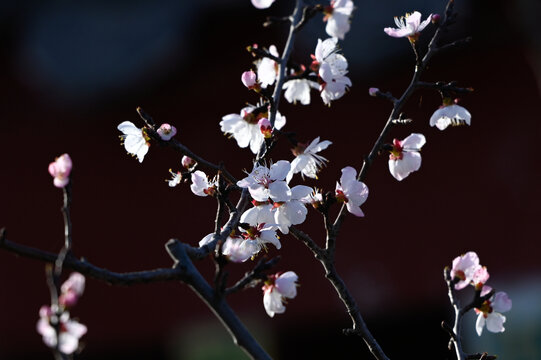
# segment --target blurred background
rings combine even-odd
[[[186,185],[168,188],[169,169],[180,170],[180,155],[169,149],[153,145],[142,164],[127,155],[118,138],[117,124],[127,120],[143,126],[135,110],[139,105],[159,123],[168,122],[179,129],[177,139],[203,157],[216,163],[223,161],[237,179],[251,166],[252,154],[221,134],[218,123],[223,115],[239,112],[246,102],[256,103],[257,97],[242,86],[239,75],[253,64],[245,48],[249,44],[284,46],[287,26],[278,24],[266,29],[261,26],[267,15],[282,16],[291,13],[293,1],[279,0],[269,10],[255,10],[248,0],[158,1],[96,1],[4,1],[0,3],[0,102],[2,110],[0,152],[2,162],[0,220],[10,240],[56,253],[63,243],[62,192],[53,186],[46,166],[65,151],[74,161],[72,219],[75,254],[98,266],[121,272],[172,266],[163,244],[172,237],[194,245],[214,228],[215,200],[195,197]],[[476,91],[460,101],[472,114],[472,126],[439,130],[429,127],[428,120],[441,103],[439,94],[423,90],[413,95],[404,112],[415,121],[409,126],[395,129],[387,142],[419,131],[427,137],[421,170],[399,183],[389,174],[385,154],[378,159],[365,179],[371,193],[363,208],[366,218],[347,217],[337,242],[337,268],[355,297],[373,333],[390,358],[455,358],[446,350],[448,337],[440,328],[441,321],[452,319],[442,271],[455,256],[473,249],[492,275],[489,284],[510,294],[514,307],[507,315],[506,333],[475,335],[473,315],[464,320],[465,350],[472,353],[487,351],[506,359],[537,359],[541,357],[541,280],[539,221],[541,204],[539,148],[540,134],[541,38],[537,23],[541,8],[539,1],[457,1],[458,21],[443,39],[448,42],[472,35],[473,43],[436,56],[423,76],[425,81],[457,81],[459,86],[473,87]],[[369,86],[400,95],[410,81],[415,61],[407,40],[387,37],[382,28],[394,25],[393,17],[416,10],[425,15],[444,12],[444,0],[397,1],[367,0],[356,4],[351,30],[341,44],[348,61],[353,86],[344,97],[326,108],[315,91],[310,106],[292,105],[282,99],[280,111],[288,118],[285,130],[297,132],[299,141],[310,141],[317,136],[334,143],[322,154],[331,161],[317,180],[306,183],[332,192],[343,167],[350,165],[359,169],[391,110],[390,102],[368,96]],[[88,278],[86,292],[71,314],[89,327],[79,359],[242,359],[246,356],[234,346],[219,322],[186,285],[171,282],[117,288]],[[275,359],[372,358],[359,338],[342,336],[341,329],[351,325],[345,310],[312,254],[292,236],[282,236],[282,250],[271,249],[268,255],[282,257],[276,271],[295,270],[301,279],[298,297],[288,302],[286,313],[269,319],[262,305],[262,292],[257,288],[229,296],[230,304]],[[40,305],[50,303],[43,263],[0,251],[0,359],[47,359],[53,357],[35,330]],[[292,59],[308,66],[318,38],[326,38],[321,14],[298,35]],[[298,227],[323,244],[324,232],[320,215],[310,210],[307,221]],[[293,158],[285,140],[273,152],[273,160]],[[250,264],[229,266],[231,282],[241,277]],[[196,265],[211,281],[213,264],[208,259]],[[430,25],[421,36],[421,47],[435,29]]]

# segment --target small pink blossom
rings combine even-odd
[[[263,301],[264,307],[268,315],[272,317],[276,314],[280,314],[285,312],[284,302],[286,298],[291,299],[295,298],[297,294],[297,283],[298,277],[296,273],[292,271],[289,271],[282,274],[271,275],[262,288],[264,292]]]
[[[416,41],[419,36],[420,32],[431,22],[432,14],[428,16],[428,17],[425,21],[421,22],[421,14],[416,11],[411,14],[408,13],[404,16],[399,18],[397,17],[394,18],[397,28],[392,28],[388,27],[384,29],[385,33],[392,37],[398,38],[403,37],[407,37],[412,42]]]
[[[170,168],[169,171],[172,177],[170,180],[164,180],[167,182],[169,187],[175,187],[178,185],[179,185],[183,178],[181,172],[173,172]]]
[[[419,170],[421,163],[421,157],[420,152],[421,148],[426,142],[425,137],[421,134],[413,133],[401,141],[394,139],[388,162],[390,172],[396,179],[400,181],[407,177],[412,172]]]
[[[61,294],[58,301],[60,305],[67,307],[71,307],[75,305],[82,294],[83,294],[85,286],[85,277],[81,274],[77,272],[73,272],[70,276],[61,286]]]
[[[266,118],[261,118],[258,122],[259,127],[262,134],[263,134],[264,138],[271,138],[272,136],[272,127],[270,121]]]
[[[176,135],[177,131],[177,129],[173,126],[169,124],[165,123],[161,125],[157,131],[157,132],[161,139],[165,141],[169,141],[172,137]]]
[[[458,279],[458,281],[455,285],[455,290],[460,290],[464,288],[471,283],[474,275],[479,268],[481,268],[481,265],[479,265],[479,259],[476,253],[471,251],[463,255],[457,257],[453,260],[452,267],[450,274],[452,279]]]
[[[490,332],[496,333],[505,331],[504,324],[506,320],[506,317],[500,313],[510,311],[512,307],[512,301],[505,292],[498,292],[488,300],[483,303],[480,308],[475,308],[475,312],[479,315],[476,322],[476,331],[480,337],[485,325]],[[489,286],[484,286],[480,296],[488,294],[492,290]]]
[[[352,167],[347,167],[342,169],[342,175],[339,183],[336,184],[335,196],[338,201],[346,203],[347,210],[351,213],[359,217],[365,216],[360,207],[366,200],[368,196],[368,187],[362,182],[356,180],[356,170]]]
[[[181,162],[182,166],[187,169],[189,169],[195,165],[196,163],[196,161],[191,158],[187,156],[183,156]]]
[[[372,87],[370,88],[369,89],[369,95],[371,96],[375,96],[373,97],[377,96],[377,94],[380,90],[378,88]]]
[[[245,71],[241,76],[241,80],[244,85],[250,90],[254,89],[257,84],[257,76],[255,72],[251,70],[249,71]]]
[[[475,272],[472,277],[472,282],[475,287],[476,290],[482,290],[484,286],[488,280],[490,276],[485,266],[480,266]]]
[[[51,176],[55,177],[53,181],[55,187],[62,188],[66,186],[69,182],[69,177],[72,167],[72,161],[69,155],[65,153],[55,159],[55,161],[49,164],[48,170]]]

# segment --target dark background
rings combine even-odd
[[[62,191],[53,187],[46,166],[57,156],[67,151],[74,161],[72,211],[74,251],[96,265],[120,272],[172,266],[163,246],[171,236],[194,245],[213,229],[215,202],[208,198],[196,198],[185,184],[172,189],[167,186],[168,169],[180,169],[180,156],[172,150],[153,145],[142,164],[126,155],[119,142],[116,126],[126,119],[143,126],[134,109],[139,105],[159,122],[169,122],[179,129],[177,139],[207,160],[223,163],[239,179],[251,165],[252,153],[223,136],[218,125],[221,118],[258,99],[239,82],[240,75],[253,61],[243,48],[252,43],[283,48],[287,26],[260,27],[266,16],[290,14],[293,2],[280,0],[268,11],[255,10],[248,1],[164,1],[2,2],[0,9],[1,188],[0,225],[8,228],[8,239],[56,253],[63,244]],[[338,241],[337,266],[378,340],[391,358],[452,358],[446,350],[447,338],[439,323],[452,317],[441,270],[459,254],[474,249],[491,272],[491,286],[508,292],[514,303],[503,334],[474,334],[474,317],[465,319],[466,352],[494,352],[504,359],[535,359],[541,356],[541,301],[539,226],[539,172],[541,48],[536,22],[541,9],[538,1],[457,1],[460,17],[445,39],[452,40],[473,35],[471,45],[436,56],[422,79],[429,81],[457,81],[460,86],[473,87],[475,92],[460,101],[472,114],[472,126],[439,130],[429,127],[428,120],[440,104],[439,94],[426,91],[415,93],[404,111],[414,124],[394,130],[392,137],[403,138],[413,131],[427,136],[421,170],[399,183],[389,174],[385,155],[376,161],[366,180],[371,195],[363,207],[366,218],[347,217]],[[297,132],[302,142],[319,136],[334,143],[323,153],[331,162],[312,185],[332,191],[342,168],[349,165],[360,169],[363,156],[368,153],[391,109],[389,102],[367,96],[368,88],[374,86],[399,96],[410,81],[414,60],[407,40],[387,37],[382,28],[393,25],[393,17],[415,9],[425,14],[443,12],[444,1],[370,1],[356,3],[351,31],[342,44],[353,84],[350,92],[327,109],[314,91],[311,106],[293,106],[282,100],[281,111],[287,118],[286,130]],[[174,282],[116,288],[88,278],[86,292],[72,314],[89,327],[80,359],[205,359],[244,358],[213,315],[186,286]],[[231,305],[274,358],[371,358],[360,339],[341,336],[341,329],[350,325],[346,312],[310,252],[291,236],[282,236],[282,250],[269,253],[283,257],[276,270],[295,270],[301,279],[297,298],[288,302],[286,313],[270,320],[263,310],[261,290],[255,289],[230,296]],[[53,358],[35,330],[39,307],[49,301],[43,263],[0,251],[0,359],[30,359]],[[299,34],[293,58],[308,65],[318,38],[327,38],[319,15]],[[307,221],[298,227],[320,243],[325,239],[320,217],[311,210]],[[273,153],[274,160],[293,159],[285,141]],[[214,264],[204,260],[198,266],[210,280]],[[249,265],[232,266],[230,280],[241,276]],[[434,30],[430,25],[420,38],[422,44]]]

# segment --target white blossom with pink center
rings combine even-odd
[[[249,106],[242,109],[240,114],[229,114],[223,117],[220,123],[221,131],[227,134],[231,134],[235,139],[239,147],[244,148],[249,146],[252,153],[257,154],[259,151],[264,141],[264,136],[261,131],[258,123],[261,118],[269,117],[267,112],[256,114],[253,113],[255,106]],[[286,124],[286,117],[277,112],[274,126],[276,129],[280,129]]]
[[[352,0],[333,0],[330,5],[324,9],[325,16],[324,19],[327,23],[325,30],[329,36],[337,38],[343,40],[345,35],[350,29],[350,20],[351,14],[354,9],[354,5]]]
[[[434,112],[430,119],[430,126],[436,126],[440,130],[445,130],[449,126],[460,126],[465,124],[470,126],[471,122],[471,115],[468,110],[461,106],[454,104],[445,106],[443,106]]]
[[[262,88],[265,88],[274,83],[278,75],[278,66],[277,62],[272,59],[268,57],[264,57],[257,62],[257,77],[259,81]],[[269,53],[275,57],[279,59],[279,54],[275,45],[271,45],[269,48]]]
[[[360,207],[366,200],[369,192],[367,186],[362,182],[356,180],[356,170],[352,167],[349,166],[342,169],[342,175],[340,179],[340,183],[337,182],[335,192],[336,199],[341,202],[345,203],[348,211],[359,217],[365,216]]]
[[[118,125],[117,129],[123,133],[120,137],[127,152],[133,156],[137,157],[140,163],[143,161],[144,157],[148,151],[150,145],[148,142],[149,139],[145,133],[143,129],[137,128],[133,123],[128,121],[125,121]]]
[[[428,24],[432,18],[432,14],[429,15],[427,19],[422,22],[421,21],[422,14],[417,11],[410,14],[408,12],[406,15],[399,18],[397,17],[394,18],[397,28],[388,27],[383,30],[389,36],[397,38],[404,37],[408,37],[411,41],[415,41],[418,37],[420,33]]]
[[[196,195],[201,197],[212,196],[216,193],[216,180],[214,179],[210,181],[207,176],[203,171],[198,170],[191,174],[191,179],[192,183],[190,187],[192,192]]]
[[[293,153],[296,157],[291,163],[291,168],[286,178],[286,182],[289,183],[293,176],[295,174],[300,172],[302,177],[306,176],[312,178],[317,179],[317,174],[321,168],[328,160],[324,157],[318,154],[317,153],[327,148],[332,142],[327,140],[319,142],[320,138],[318,137],[307,146],[306,144],[299,144],[293,149]]]
[[[298,277],[296,273],[292,271],[289,271],[282,274],[271,275],[262,288],[264,292],[263,301],[264,307],[268,315],[272,317],[276,314],[280,314],[286,311],[284,304],[285,299],[292,299],[296,297],[297,293],[297,285]]]
[[[65,355],[69,355],[75,352],[79,346],[79,340],[87,331],[87,327],[74,320],[70,320],[68,312],[64,312],[58,317],[56,317],[50,307],[46,306],[42,306],[40,310],[40,318],[37,323],[36,328],[37,332],[42,335],[43,341],[49,348],[56,348],[58,343],[58,350]],[[59,333],[57,333],[51,322],[51,317],[54,317],[58,319],[59,325]]]
[[[255,165],[251,173],[243,179],[237,182],[237,186],[248,189],[253,199],[259,202],[266,202],[269,198],[274,202],[281,202],[288,201],[291,197],[291,190],[284,180],[289,172],[291,166],[289,162],[284,160],[281,160],[271,165],[270,169],[262,165]]]
[[[72,169],[72,161],[69,155],[65,153],[55,159],[55,161],[50,163],[48,167],[49,174],[54,177],[53,183],[55,187],[60,188],[64,188],[69,182],[69,176]]]
[[[393,144],[393,148],[390,152],[388,164],[390,172],[394,178],[400,181],[407,177],[412,172],[419,170],[421,163],[421,157],[420,152],[421,148],[426,142],[425,137],[421,134],[413,133],[401,141],[394,139]]]
[[[324,103],[329,106],[331,101],[336,100],[343,96],[348,87],[352,85],[351,80],[346,75],[347,73],[348,63],[345,57],[338,53],[337,38],[330,38],[323,41],[319,38],[314,57],[311,67],[313,70],[318,72],[319,77],[323,83],[320,86],[320,94]]]
[[[464,288],[472,282],[473,277],[476,272],[481,266],[479,263],[479,259],[476,253],[472,251],[462,255],[455,258],[452,263],[452,268],[450,274],[451,278],[460,280],[455,284],[455,290],[460,290]]]
[[[266,244],[270,243],[274,245],[277,249],[281,249],[281,244],[276,233],[275,226],[274,224],[256,223],[248,223],[249,227],[241,229],[240,237],[241,236],[245,239],[241,244],[242,250],[253,255],[255,255],[265,248],[266,250]]]
[[[496,292],[490,299],[485,301],[480,308],[475,308],[475,311],[478,315],[476,323],[476,331],[479,336],[481,336],[484,326],[491,332],[496,333],[505,331],[504,324],[507,318],[501,314],[512,309],[512,301],[505,292]],[[487,294],[493,289],[488,286],[484,286],[480,296],[482,296]]]

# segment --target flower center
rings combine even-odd
[[[347,203],[348,201],[348,200],[346,196],[342,190],[336,190],[336,198],[338,202],[342,202]]]
[[[400,141],[396,139],[394,139],[393,142],[393,148],[390,152],[390,159],[393,160],[402,160],[403,158],[403,149],[402,145]]]

